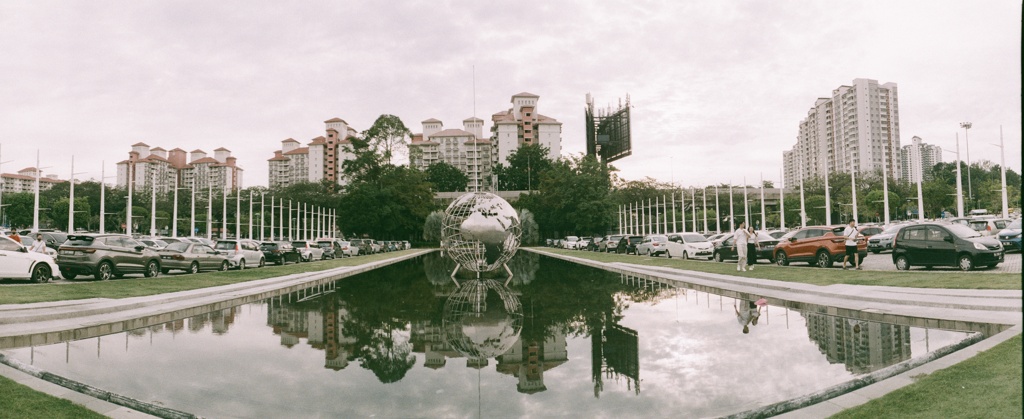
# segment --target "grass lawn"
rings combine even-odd
[[[106,417],[65,399],[55,397],[34,390],[0,375],[0,414],[0,418],[101,418]]]
[[[1007,341],[958,364],[920,378],[913,384],[857,407],[846,410],[832,417],[837,419],[871,418],[1022,418],[1022,337],[1019,335]]]
[[[140,275],[132,275],[124,278],[107,281],[97,281],[79,278],[69,284],[30,284],[0,287],[0,304],[15,304],[95,298],[124,298],[150,295],[218,286],[305,272],[322,270],[344,266],[353,266],[403,255],[422,250],[416,249],[372,255],[304,263],[294,263],[280,266],[268,265],[263,268],[246,269],[241,271],[207,272],[192,275],[180,274],[161,275],[155,278],[145,278]]]
[[[721,263],[702,260],[682,260],[677,258],[669,259],[663,256],[652,257],[551,248],[537,248],[537,250],[604,262],[623,262],[643,265],[667,267],[696,271],[819,285],[844,284],[925,288],[1022,290],[1021,274],[1013,273],[987,273],[952,271],[862,271],[851,270],[845,271],[838,268],[823,269],[798,263],[785,267],[765,263],[756,265],[756,270],[749,272],[739,272],[735,270],[736,262]]]

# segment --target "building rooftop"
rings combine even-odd
[[[333,123],[340,122],[345,124],[348,125],[347,122],[340,118],[335,117],[328,120],[324,121],[324,123]]]

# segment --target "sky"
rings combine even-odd
[[[526,91],[540,96],[537,112],[562,122],[562,156],[585,153],[585,95],[591,93],[597,106],[614,106],[630,95],[633,155],[613,163],[621,179],[638,180],[647,177],[684,186],[780,180],[783,153],[795,144],[799,124],[817,99],[859,77],[898,84],[901,146],[915,137],[953,151],[959,134],[962,158],[966,160],[968,135],[971,161],[989,160],[998,164],[1001,126],[1007,167],[1021,173],[1021,1],[775,1],[750,0],[502,2],[456,1],[148,2],[126,1],[63,2],[30,0],[0,2],[0,172],[9,173],[35,165],[37,151],[45,173],[70,178],[72,157],[77,179],[115,178],[116,162],[126,159],[133,143],[208,152],[225,146],[245,169],[244,187],[267,185],[267,161],[288,137],[306,143],[325,133],[324,121],[338,116],[362,132],[381,114],[396,114],[414,133],[422,132],[421,121],[437,117],[449,128],[462,128],[462,120],[476,115],[491,129],[490,115],[511,108],[511,95]],[[959,126],[965,120],[973,124],[968,133]]]

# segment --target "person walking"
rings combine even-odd
[[[36,233],[35,240],[32,245],[29,251],[46,254],[46,245],[45,240],[42,234]]]
[[[757,249],[759,248],[759,244],[757,242],[757,233],[753,226],[749,226],[747,231],[748,235],[747,252],[747,266],[746,266],[748,270],[753,270],[757,260]]]
[[[749,234],[747,230],[745,221],[740,223],[738,229],[733,234],[734,242],[733,249],[736,251],[738,260],[737,265],[737,271],[747,271],[746,264],[748,254],[748,250]]]
[[[845,256],[843,262],[843,269],[846,270],[848,261],[852,258],[853,260],[853,265],[856,270],[863,270],[859,265],[859,261],[857,247],[857,237],[859,233],[855,220],[851,219],[848,225],[844,231],[844,237],[846,238],[845,245]]]

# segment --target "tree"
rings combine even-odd
[[[457,168],[443,161],[439,161],[427,167],[425,171],[427,177],[427,181],[433,185],[435,191],[442,192],[450,192],[465,191],[467,187],[469,180],[467,175]]]
[[[508,157],[508,165],[499,164],[494,167],[493,172],[497,178],[498,189],[507,191],[516,190],[529,190],[539,187],[539,181],[541,176],[552,167],[554,161],[548,157],[550,152],[549,148],[539,145],[523,145],[511,153]]]
[[[520,209],[518,213],[522,229],[521,244],[530,246],[539,244],[540,240],[539,227],[532,212],[527,209]]]
[[[386,163],[390,163],[395,152],[407,149],[407,144],[404,140],[411,135],[411,132],[397,116],[387,114],[383,114],[378,117],[370,128],[362,132],[363,139],[382,159]]]
[[[521,197],[523,207],[531,210],[536,216],[540,228],[549,236],[557,236],[563,233],[575,233],[579,235],[600,234],[608,231],[615,219],[615,205],[610,197],[611,185],[611,174],[615,168],[599,161],[592,155],[582,156],[576,156],[556,162],[549,171],[542,174],[538,193]]]
[[[444,212],[439,210],[435,210],[428,215],[424,223],[423,232],[423,239],[429,243],[439,243],[442,238],[442,233]]]
[[[380,239],[410,239],[422,232],[425,219],[435,207],[430,186],[422,172],[404,166],[398,167],[388,165],[383,166],[379,177],[372,180],[367,179],[348,184],[345,189],[345,193],[339,200],[339,213],[343,215],[339,221],[343,231],[368,234],[372,237]]]

